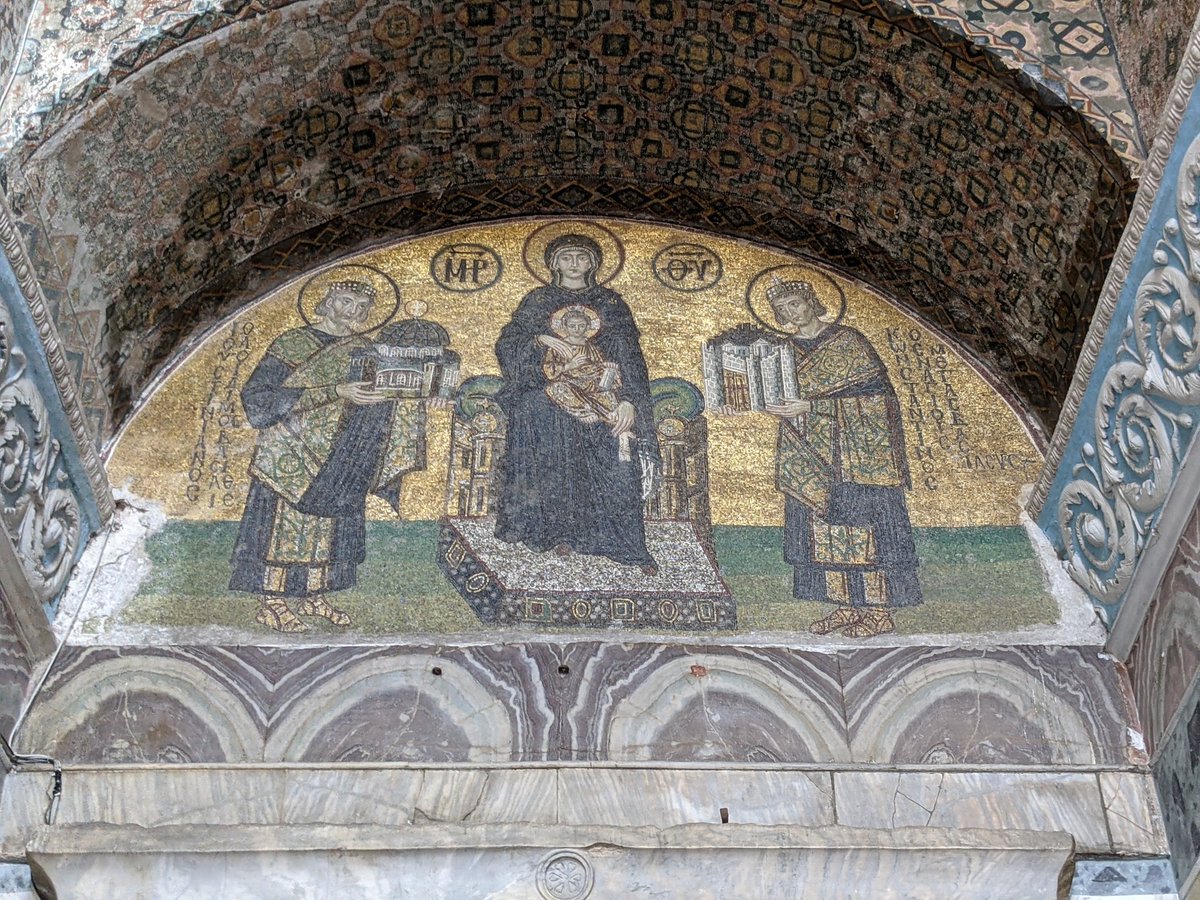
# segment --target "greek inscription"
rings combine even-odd
[[[723,264],[719,254],[704,245],[691,243],[677,243],[660,250],[652,259],[652,271],[659,282],[670,289],[683,292],[693,292],[711,288],[719,282],[723,274]]]
[[[434,282],[444,289],[456,292],[472,292],[485,289],[497,283],[502,273],[502,262],[498,254],[489,246],[473,243],[457,243],[444,245],[433,256],[430,263],[430,275]]]
[[[897,387],[905,418],[916,438],[912,454],[917,470],[914,474],[923,485],[931,490],[937,490],[936,458],[953,454],[962,459],[972,454],[959,396],[951,381],[949,355],[945,346],[939,342],[930,341],[916,328],[888,328],[887,343],[896,361]]]
[[[255,327],[251,322],[234,322],[221,342],[220,349],[209,380],[206,398],[200,410],[200,430],[190,458],[185,496],[191,504],[208,509],[236,507],[243,491],[230,466],[233,432],[243,425],[238,387],[242,381],[241,372],[250,355],[250,339]]]

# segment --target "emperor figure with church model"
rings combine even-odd
[[[862,637],[894,632],[893,609],[922,603],[918,564],[904,492],[911,487],[899,402],[882,361],[866,337],[855,328],[828,321],[828,311],[809,281],[775,279],[765,292],[781,337],[764,338],[755,328],[736,329],[725,338],[764,344],[763,356],[779,365],[770,379],[784,389],[760,407],[779,419],[776,459],[776,487],[784,496],[784,558],[792,567],[794,599],[835,603],[833,612],[809,626],[814,633]],[[747,407],[723,397],[722,413]]]
[[[395,396],[361,374],[361,360],[377,356],[377,344],[412,323],[393,324],[375,339],[364,333],[378,294],[368,281],[349,279],[329,284],[308,325],[285,332],[273,341],[243,387],[241,397],[248,421],[259,433],[250,466],[250,486],[232,558],[230,589],[258,595],[257,622],[280,632],[301,632],[307,627],[297,616],[319,616],[338,626],[351,625],[350,615],[330,603],[327,595],[353,587],[366,553],[366,499],[372,493],[386,500],[398,513],[402,476],[425,467],[426,396]],[[429,329],[444,331],[433,323],[419,323]]]

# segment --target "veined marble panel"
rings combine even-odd
[[[1153,754],[1166,736],[1165,732],[1184,700],[1190,686],[1200,670],[1200,507],[1192,514],[1161,584],[1149,607],[1133,646],[1129,661],[1129,668],[1133,691],[1149,752]]]
[[[850,743],[854,760],[865,763],[970,764],[1049,762],[1053,763],[1118,764],[1145,762],[1144,755],[1132,744],[1128,729],[1133,719],[1118,670],[1097,648],[1040,646],[974,650],[922,647],[873,649],[839,654]]]
[[[210,827],[273,824],[284,822],[286,773],[279,769],[140,767],[103,770],[65,770],[62,796],[55,814],[55,823],[67,825],[99,822],[116,825],[155,828],[171,825],[202,825]],[[9,778],[0,806],[6,826],[2,832],[4,854],[18,853],[29,835],[28,828],[43,823],[48,803],[49,772],[24,771]]]
[[[228,664],[229,656],[216,648],[164,649],[127,654],[116,648],[101,648],[77,653],[66,649],[50,674],[22,729],[22,741],[60,759],[115,763],[252,762],[263,758],[264,722],[254,697],[239,689],[245,685]],[[74,664],[88,673],[84,679],[64,677]]]
[[[568,645],[562,657],[571,677],[563,686],[562,758],[581,759],[759,762],[848,761],[835,655],[768,648],[693,648],[664,645],[595,644]]]
[[[1152,768],[1161,799],[1163,815],[1175,873],[1179,884],[1185,884],[1193,867],[1200,859],[1200,678],[1195,678],[1181,709],[1181,713],[1172,731],[1161,740]]]
[[[559,822],[558,773],[552,769],[439,768],[435,769],[293,769],[287,771],[283,822],[316,822],[338,825],[352,825],[364,822],[398,825],[475,822],[549,824]]]
[[[687,647],[644,643],[548,642],[481,646],[200,647],[68,648],[57,661],[23,729],[23,742],[72,763],[323,762],[524,762],[535,761],[716,762],[761,764],[836,763],[943,765],[1129,765],[1143,758],[1127,746],[1136,721],[1124,697],[1120,672],[1094,648],[1004,648],[986,651],[911,647],[822,653],[770,647]]]
[[[523,765],[205,766],[68,767],[54,825],[69,828],[94,825],[136,828],[203,826],[218,831],[245,826],[367,825],[400,830],[432,823],[602,825],[630,828],[701,824],[736,827],[756,825],[795,829],[841,826],[878,829],[971,829],[981,827],[1070,833],[1083,854],[1161,855],[1163,843],[1160,821],[1150,818],[1137,829],[1129,825],[1129,809],[1149,806],[1147,779],[1131,778],[1122,806],[1104,794],[1096,773],[919,771],[903,772],[851,772],[749,767],[743,769],[555,763]],[[11,777],[0,803],[0,854],[19,857],[28,841],[43,827],[50,775],[45,772],[22,772]]]
[[[694,822],[721,823],[724,814],[731,823],[745,824],[817,826],[836,824],[831,773],[763,770],[719,771],[668,769],[609,769],[567,768],[559,771],[559,799],[562,822],[600,822],[629,826],[652,825],[658,827]]]
[[[1112,853],[1096,776],[1087,774],[1023,773],[985,773],[867,772],[835,772],[834,778],[839,824],[863,828],[940,827],[962,828],[987,827],[1071,832],[1075,839],[1079,853]]]
[[[1157,793],[1150,775],[1124,772],[1100,772],[1098,776],[1102,799],[1109,828],[1113,851],[1120,854],[1145,854],[1150,851],[1164,856],[1169,853]]]

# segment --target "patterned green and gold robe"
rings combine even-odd
[[[370,351],[367,336],[335,337],[308,325],[285,333],[272,343],[240,393],[248,421],[260,431],[250,467],[251,483],[232,559],[231,589],[266,595],[298,597],[345,589],[356,584],[357,567],[365,558],[365,506],[368,493],[380,495],[398,511],[402,475],[424,468],[426,409],[423,400],[396,400],[367,405],[356,405],[337,397],[336,386],[347,381],[353,352]]]
[[[792,337],[798,398],[811,401],[812,411],[781,422],[777,450],[777,487],[785,496],[785,558],[794,568],[794,594],[797,599],[827,600],[845,605],[913,605],[921,602],[915,549],[904,493],[911,485],[906,457],[900,407],[882,361],[867,339],[854,328],[830,324],[815,338]]]

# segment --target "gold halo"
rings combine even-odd
[[[586,338],[591,340],[601,329],[601,320],[599,314],[591,308],[581,304],[576,304],[570,306],[562,307],[551,316],[550,327],[554,334],[563,339],[567,337],[564,326],[564,319],[569,312],[580,312],[586,316],[590,323]]]
[[[612,231],[596,223],[584,220],[556,220],[537,227],[526,239],[522,253],[524,266],[536,280],[545,285],[551,284],[552,280],[544,258],[547,245],[557,237],[567,234],[581,234],[594,240],[601,247],[602,257],[596,276],[596,285],[606,285],[616,277],[624,266],[625,253],[623,244]]]
[[[759,272],[749,283],[746,290],[746,305],[751,315],[759,325],[777,334],[795,334],[795,329],[782,328],[775,320],[774,313],[767,298],[767,289],[776,277],[783,281],[806,281],[811,284],[818,298],[826,308],[826,314],[819,319],[826,324],[836,324],[841,321],[845,313],[846,299],[845,293],[838,281],[820,268],[799,263],[790,263],[770,267]]]
[[[400,300],[399,287],[387,274],[375,267],[361,264],[349,264],[335,266],[317,273],[307,280],[302,287],[297,298],[297,309],[305,324],[314,325],[322,318],[314,312],[331,285],[340,281],[355,281],[369,283],[375,289],[375,301],[366,322],[352,334],[361,334],[371,332],[390,321],[396,314]]]

